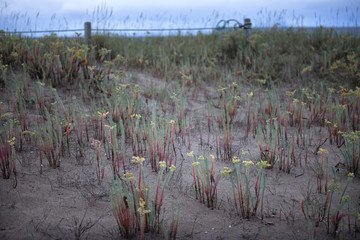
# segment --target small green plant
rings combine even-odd
[[[333,177],[329,185],[328,189],[324,198],[321,194],[320,199],[311,200],[309,199],[301,199],[301,209],[306,220],[310,223],[314,222],[314,224],[317,228],[321,223],[326,222],[327,232],[336,235],[340,232],[340,228],[342,227],[341,231],[345,231],[345,224],[343,224],[347,216],[348,222],[348,229],[350,234],[351,232],[350,218],[354,216],[355,227],[358,216],[358,213],[352,213],[349,211],[350,199],[349,195],[345,195],[348,187],[351,183],[354,177],[354,173],[349,173],[345,187],[342,190],[337,182],[336,170],[332,168]],[[334,202],[333,198],[336,192],[340,192],[338,203]],[[356,231],[356,226],[354,230]],[[335,207],[332,206],[335,204]]]
[[[177,233],[178,229],[179,220],[180,214],[180,206],[178,203],[177,210],[175,210],[175,207],[173,203],[172,204],[172,214],[170,228],[168,237],[170,238],[168,239],[173,239],[175,240],[176,238]]]
[[[208,208],[215,209],[217,202],[217,188],[218,182],[220,179],[220,175],[215,178],[214,169],[214,161],[215,157],[212,155],[210,155],[211,159],[211,165],[209,165],[209,159],[202,154],[198,159],[191,151],[188,155],[192,160],[192,169],[193,173],[194,185],[196,199],[199,199],[200,202],[206,204]]]
[[[355,132],[346,133],[340,132],[340,133],[345,140],[345,150],[340,149],[341,152],[345,161],[345,164],[347,168],[350,173],[354,173],[356,176],[359,172],[360,154],[360,131],[353,131]]]
[[[151,228],[155,230],[156,230],[158,234],[160,231],[161,222],[160,218],[161,210],[163,203],[164,192],[172,175],[175,170],[176,167],[173,165],[168,169],[169,171],[163,181],[162,180],[164,172],[166,169],[166,164],[164,161],[160,161],[162,162],[159,162],[160,169],[158,173],[157,183],[154,201],[152,211],[150,217]],[[173,231],[175,231],[175,226],[173,226]]]
[[[238,215],[240,215],[245,218],[249,219],[250,215],[256,215],[259,204],[261,208],[261,218],[264,218],[263,211],[263,202],[265,190],[266,182],[264,173],[264,169],[270,166],[266,161],[261,161],[256,164],[259,168],[258,175],[255,182],[254,187],[254,194],[253,196],[251,188],[251,184],[249,176],[250,167],[255,164],[251,161],[246,159],[248,152],[242,151],[242,163],[244,166],[245,173],[243,174],[241,171],[240,159],[236,156],[233,157],[232,161],[235,167],[235,169],[231,175],[232,171],[226,168],[220,173],[224,176],[230,175],[230,179],[232,184],[234,204]]]
[[[52,119],[46,107],[45,112],[46,119],[44,124],[40,124],[40,120],[38,116],[37,121],[37,128],[36,130],[38,139],[38,143],[40,162],[40,173],[42,173],[43,162],[42,159],[43,152],[48,161],[51,168],[55,168],[60,167],[60,162],[62,154],[63,148],[63,130],[61,127],[60,118],[59,120],[58,116],[54,119]]]
[[[14,146],[15,142],[15,138],[14,137],[4,142],[0,143],[0,168],[2,172],[2,175],[3,179],[10,179],[10,178],[13,174],[14,176],[13,188],[16,188],[17,184],[17,174],[16,167],[15,150]]]
[[[279,142],[278,138],[279,134],[279,125],[277,119],[270,119],[266,120],[266,130],[264,131],[261,130],[260,126],[259,126],[257,131],[258,145],[260,149],[261,159],[262,161],[266,161],[269,165],[269,169],[270,168],[274,167],[276,158],[277,142]],[[265,136],[266,133],[266,135],[263,140],[262,136],[262,132]],[[265,143],[264,145],[264,141],[265,139]]]
[[[117,177],[117,180],[113,183],[111,188],[110,195],[114,215],[116,219],[121,235],[127,238],[134,236],[139,229],[139,218],[137,208],[139,202],[139,198],[138,194],[136,190],[135,179],[131,173],[126,173],[124,179],[126,181],[121,181]]]
[[[121,233],[124,237],[128,238],[135,235],[139,230],[141,235],[141,239],[144,239],[144,235],[146,231],[151,230],[155,231],[159,233],[162,226],[163,219],[161,219],[161,210],[163,203],[164,192],[171,177],[176,167],[172,165],[168,170],[168,172],[163,180],[166,165],[164,161],[159,163],[160,167],[158,174],[155,196],[151,207],[149,205],[150,200],[149,195],[150,187],[146,185],[144,175],[143,163],[145,159],[134,155],[132,161],[138,165],[138,179],[135,178],[132,173],[126,173],[121,181],[118,177],[112,184],[110,194],[115,217]],[[176,236],[179,214],[177,214],[177,220],[173,219],[170,229],[170,233],[172,237]],[[173,218],[175,216],[173,212]]]
[[[102,159],[101,150],[101,145],[100,141],[96,140],[93,140],[92,145],[94,146],[95,154],[96,173],[97,178],[98,182],[99,186],[100,185],[104,177],[105,166]]]
[[[322,193],[323,186],[322,184],[322,180],[325,175],[325,179],[324,192],[326,193],[328,189],[328,159],[327,154],[328,156],[328,151],[322,148],[320,148],[318,152],[316,153],[321,155],[320,164],[317,160],[314,164],[314,169],[317,181],[317,187],[318,193]]]

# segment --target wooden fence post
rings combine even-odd
[[[84,34],[85,42],[88,43],[91,37],[91,22],[85,22],[84,27]]]
[[[251,19],[249,18],[245,18],[244,21],[244,27],[246,36],[249,37],[251,34],[251,24],[252,26],[251,21]]]

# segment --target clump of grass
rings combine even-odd
[[[353,173],[356,175],[359,173],[360,153],[360,131],[352,131],[354,132],[346,133],[340,132],[341,136],[344,138],[345,142],[345,148],[344,150],[340,149],[341,152],[345,161],[345,164],[348,170],[348,172]]]
[[[126,173],[124,179],[126,181],[121,181],[118,178],[112,185],[110,193],[111,201],[114,213],[120,233],[126,238],[134,236],[139,229],[139,218],[137,208],[139,202],[139,198],[136,190],[135,179],[131,173]]]
[[[210,155],[211,161],[211,166],[209,163],[209,159],[203,155],[202,155],[197,158],[191,151],[188,155],[192,160],[192,167],[194,183],[195,196],[201,203],[205,203],[208,208],[215,209],[217,202],[217,189],[218,181],[220,180],[219,176],[215,176],[214,171],[214,161],[215,157],[212,155]]]
[[[75,96],[71,99],[73,99],[72,110],[72,120],[74,127],[77,139],[77,141],[79,152],[79,156],[82,157],[83,157],[84,153],[84,135],[83,137],[84,129],[84,122],[87,120],[83,118],[84,114],[79,110],[84,108],[79,106],[80,103],[77,100]]]
[[[263,212],[263,204],[266,182],[264,173],[264,169],[270,166],[266,161],[261,161],[256,164],[259,168],[258,174],[254,186],[254,195],[252,194],[250,178],[250,167],[255,164],[251,160],[246,160],[247,152],[242,151],[242,162],[245,171],[243,175],[241,168],[241,160],[236,156],[233,157],[232,161],[236,169],[233,171],[226,168],[220,173],[225,176],[230,175],[230,179],[232,184],[233,196],[234,203],[237,214],[245,218],[249,219],[250,215],[256,215],[257,210],[260,204],[261,219],[264,217]]]
[[[328,159],[327,154],[328,156],[328,151],[324,149],[320,148],[318,152],[321,156],[320,163],[318,162],[314,163],[314,170],[316,174],[317,183],[317,187],[318,193],[322,193],[323,186],[322,184],[322,180],[325,175],[325,179],[324,192],[326,193],[328,189]]]
[[[180,215],[180,205],[177,206],[177,210],[175,210],[175,207],[173,203],[172,205],[172,214],[170,228],[168,236],[169,239],[176,239],[176,235],[177,235],[179,221]]]
[[[0,142],[0,167],[2,174],[3,179],[9,179],[13,175],[14,177],[13,188],[16,188],[17,184],[17,175],[16,166],[15,149],[14,145],[15,143],[15,139],[14,137],[4,142]]]
[[[118,177],[113,183],[110,191],[111,197],[111,201],[113,205],[114,215],[117,221],[121,234],[127,238],[134,236],[139,230],[141,235],[141,239],[145,238],[145,232],[149,230],[155,231],[159,233],[162,226],[161,211],[163,203],[164,193],[170,179],[176,167],[172,165],[168,170],[169,170],[164,179],[163,179],[166,168],[166,164],[164,161],[160,162],[160,168],[158,175],[155,195],[151,208],[149,196],[150,187],[146,185],[144,175],[143,163],[146,159],[135,156],[134,155],[133,160],[138,166],[138,179],[135,178],[132,173],[126,173],[121,181]],[[173,219],[170,230],[171,236],[176,236],[179,214],[177,214],[177,220]]]
[[[152,119],[146,126],[143,122],[143,127],[147,129],[143,131],[143,135],[146,136],[147,145],[149,150],[149,156],[152,170],[158,173],[159,169],[159,162],[164,161],[168,169],[172,165],[176,165],[176,154],[174,137],[175,135],[175,120],[170,120],[163,119],[157,116],[156,105],[154,102],[152,115]]]
[[[332,168],[332,174],[333,176],[326,193],[325,198],[321,195],[321,198],[314,201],[312,201],[309,199],[303,199],[301,202],[301,209],[305,218],[310,222],[308,223],[314,222],[317,228],[321,223],[326,222],[327,233],[331,233],[335,236],[340,234],[344,232],[346,226],[344,222],[347,216],[348,223],[347,226],[349,233],[351,233],[351,217],[355,218],[354,219],[354,232],[356,232],[356,222],[359,216],[357,212],[350,212],[350,203],[351,203],[349,195],[345,195],[346,192],[354,177],[354,173],[349,173],[347,179],[346,185],[341,189],[339,184],[337,183],[338,179],[337,180],[336,172],[334,168]],[[334,197],[336,194],[336,192],[339,192],[339,199],[334,201]],[[335,208],[332,207],[335,203]]]
[[[261,160],[265,161],[269,164],[270,168],[274,167],[276,158],[277,143],[279,142],[279,125],[277,119],[270,119],[266,120],[266,128],[260,128],[260,124],[257,131],[258,145],[260,149],[261,159]],[[264,140],[262,136],[262,135],[264,135]],[[265,143],[264,145],[264,141],[265,139]]]
[[[161,210],[163,204],[164,192],[172,175],[176,168],[173,164],[168,170],[169,171],[167,174],[164,180],[162,180],[164,172],[167,168],[166,164],[163,160],[162,162],[159,162],[160,169],[158,173],[157,183],[154,201],[153,204],[152,213],[150,218],[151,228],[155,230],[156,230],[158,234],[160,231],[161,222],[160,218]],[[176,227],[173,219],[172,222],[173,223],[171,232],[176,235]]]
[[[101,142],[98,140],[93,140],[92,145],[94,146],[95,154],[94,152],[95,158],[96,170],[96,174],[98,182],[99,186],[100,185],[104,177],[105,167],[105,165],[104,165],[101,153]]]
[[[61,126],[61,122],[57,113],[55,119],[52,119],[48,110],[45,107],[45,117],[46,119],[44,125],[41,124],[38,116],[37,121],[37,131],[36,129],[38,139],[38,143],[40,162],[40,173],[42,173],[42,169],[43,165],[42,156],[43,152],[47,159],[51,168],[55,168],[60,167],[60,163],[63,150],[63,130]],[[56,105],[56,103],[53,104]]]

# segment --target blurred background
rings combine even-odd
[[[181,1],[155,0],[150,1],[144,0],[127,1],[123,0],[109,0],[100,2],[93,0],[37,0],[33,1],[27,0],[16,0],[8,1],[0,0],[0,30],[14,32],[29,31],[82,29],[85,21],[91,21],[93,29],[124,29],[181,28],[202,27],[207,28],[215,27],[220,20],[235,19],[242,22],[244,18],[250,18],[254,28],[280,27],[317,27],[321,26],[328,27],[353,28],[358,27],[360,1],[356,0],[271,0],[255,0],[251,1],[237,0],[224,1],[214,0],[185,0]],[[124,32],[124,34],[135,34],[130,32]]]

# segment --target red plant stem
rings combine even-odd
[[[210,134],[211,130],[211,125],[210,116],[208,113],[208,131]]]
[[[281,171],[282,170],[283,160],[283,149],[281,149],[280,154],[280,159],[279,170]]]
[[[284,119],[284,125],[285,139],[287,140],[288,139],[287,136],[287,121],[288,123],[286,116]]]
[[[324,172],[323,167],[324,161],[324,157],[322,154],[321,159],[321,173],[323,173]],[[320,176],[319,178],[320,185],[319,188],[319,193],[323,192],[322,191],[322,180]]]
[[[351,232],[351,222],[350,215],[348,215],[348,227],[349,235]],[[348,204],[348,212],[350,212],[350,208]]]
[[[189,123],[187,127],[188,129],[188,149],[189,151],[191,146],[190,133],[190,128]]]
[[[253,134],[253,138],[255,138],[256,133],[257,119],[257,114],[258,113],[254,112],[253,119],[253,126],[252,130]]]
[[[218,141],[218,137],[216,134],[216,151],[217,159],[219,159],[219,150],[218,152],[219,146]]]
[[[145,199],[145,198],[141,189],[142,189],[141,187],[141,183],[142,167],[140,163],[139,165],[139,172],[138,181],[139,197]]]
[[[198,199],[198,190],[196,178],[194,166],[192,166],[193,176],[194,181],[194,185],[195,191],[196,199]]]
[[[174,124],[172,124],[171,139],[173,147],[173,149],[176,155],[175,147],[174,138],[175,131],[175,127]]]
[[[293,160],[295,167],[296,165],[296,161],[295,157],[294,148],[295,142],[294,141],[294,137],[291,139],[293,140],[292,143],[292,148],[291,157]]]
[[[158,176],[156,191],[155,196],[155,208],[154,206],[155,212],[155,216],[159,216],[160,214],[160,207],[158,207],[159,205],[158,200],[159,196],[157,195],[159,195],[160,181],[160,180],[162,176],[162,172],[160,172]],[[159,224],[159,218],[157,223]],[[161,169],[160,171],[162,171]]]
[[[259,174],[256,179],[255,186],[255,194],[256,198],[255,205],[253,213],[254,212],[255,215],[258,206],[259,200],[259,195],[260,191],[259,186]]]
[[[200,202],[203,202],[203,192],[202,194],[203,190],[203,186],[201,186],[200,181],[198,174],[196,174],[196,177],[198,189]]]
[[[250,129],[250,113],[251,101],[251,97],[249,94],[248,99],[248,111],[247,122],[247,126],[246,137],[248,137],[248,133]]]
[[[200,142],[201,150],[203,145],[202,142],[202,134],[201,127],[199,128],[200,134]]]
[[[244,202],[243,197],[242,186],[241,181],[239,181],[238,192],[239,206],[240,204],[241,212],[243,217],[245,216],[244,207]]]
[[[287,159],[287,168],[286,172],[289,173],[290,173],[290,156],[288,156]]]
[[[89,138],[88,129],[87,119],[85,119],[85,128],[86,134],[87,142],[89,142]]]
[[[163,198],[164,194],[165,186],[163,186],[160,196],[160,201],[158,205],[157,216],[157,220],[158,224],[157,225],[158,229],[157,233],[161,232],[160,231],[160,217],[161,207],[163,202]]]
[[[43,161],[42,158],[42,147],[40,146],[40,142],[38,148],[39,149],[39,153],[40,163],[40,174],[42,174]]]

